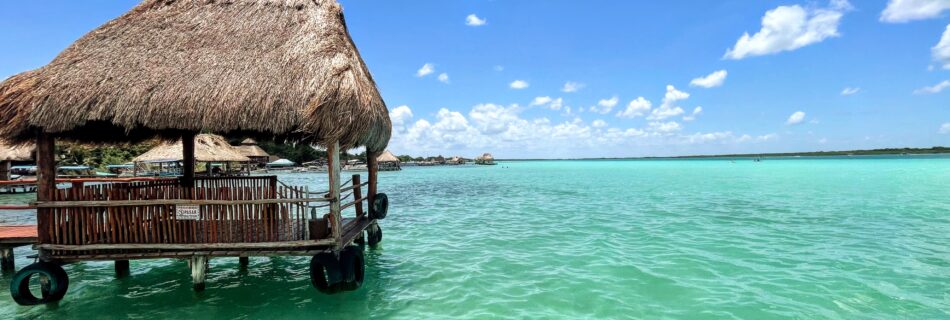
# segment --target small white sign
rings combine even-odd
[[[177,205],[175,214],[176,220],[199,220],[199,205]]]

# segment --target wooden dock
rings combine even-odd
[[[21,246],[32,245],[38,243],[38,234],[36,225],[23,225],[21,226],[0,226],[0,259],[0,266],[3,272],[15,271],[13,248]]]

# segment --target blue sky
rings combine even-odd
[[[394,119],[394,136],[390,147],[396,154],[473,156],[488,151],[501,158],[545,158],[672,155],[857,149],[887,147],[950,145],[950,35],[950,0],[830,1],[390,1],[342,0],[351,34],[375,78]],[[79,1],[0,1],[0,78],[44,65],[78,37],[133,7],[138,1],[93,0]],[[564,90],[569,82],[575,90]]]

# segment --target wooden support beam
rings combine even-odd
[[[193,282],[193,289],[197,292],[203,291],[205,288],[205,281],[208,268],[208,256],[203,256],[200,255],[196,256],[192,256],[189,261],[189,263],[191,270]]]
[[[367,194],[369,210],[372,211],[375,197],[377,193],[378,173],[378,163],[377,159],[381,152],[375,151],[371,152],[367,151],[368,182],[368,187]]]
[[[183,156],[183,169],[181,181],[181,185],[184,187],[194,187],[195,175],[195,166],[196,166],[194,150],[195,146],[195,133],[189,133],[182,136]]]
[[[11,180],[11,161],[0,161],[0,181],[6,181]]]
[[[362,191],[360,186],[362,181],[360,181],[361,177],[359,174],[352,174],[352,185],[351,187],[353,191],[353,196],[355,205],[355,209],[357,217],[363,216],[364,212],[362,201]]]
[[[130,264],[129,260],[115,260],[114,265],[116,277],[121,278],[128,276],[130,273]]]
[[[37,137],[36,150],[37,172],[37,201],[49,201],[53,200],[56,189],[56,179],[55,138],[45,133],[39,133]],[[52,210],[48,209],[37,209],[38,235],[39,243],[49,243],[51,235],[51,218]]]
[[[329,198],[333,199],[330,204],[331,228],[332,239],[336,242],[337,250],[342,249],[341,236],[342,222],[340,196],[341,183],[340,178],[341,165],[339,156],[340,152],[339,142],[335,142],[327,148],[328,162],[329,186]]]
[[[15,264],[14,251],[13,253],[14,248],[10,247],[0,247],[0,270],[5,273],[15,271]]]

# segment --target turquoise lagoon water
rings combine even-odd
[[[385,236],[381,248],[367,251],[367,281],[359,291],[329,296],[318,293],[309,284],[306,258],[252,258],[248,270],[240,272],[235,258],[212,259],[206,292],[193,294],[186,262],[174,260],[132,261],[132,277],[114,279],[111,263],[95,262],[65,266],[72,279],[68,295],[59,305],[17,307],[5,292],[0,297],[0,318],[269,318],[418,319],[451,318],[571,319],[590,318],[761,319],[784,318],[815,319],[950,319],[950,157],[924,157],[915,159],[877,158],[767,160],[759,163],[746,160],[558,161],[504,162],[496,166],[427,167],[381,174],[381,188],[391,199],[390,217],[381,223]],[[284,182],[318,188],[326,184],[323,174],[282,175]],[[0,223],[29,223],[30,215],[2,213]],[[17,267],[27,266],[30,249],[18,249]],[[25,202],[29,196],[2,196],[0,202]],[[11,275],[3,275],[2,287],[7,287]]]

